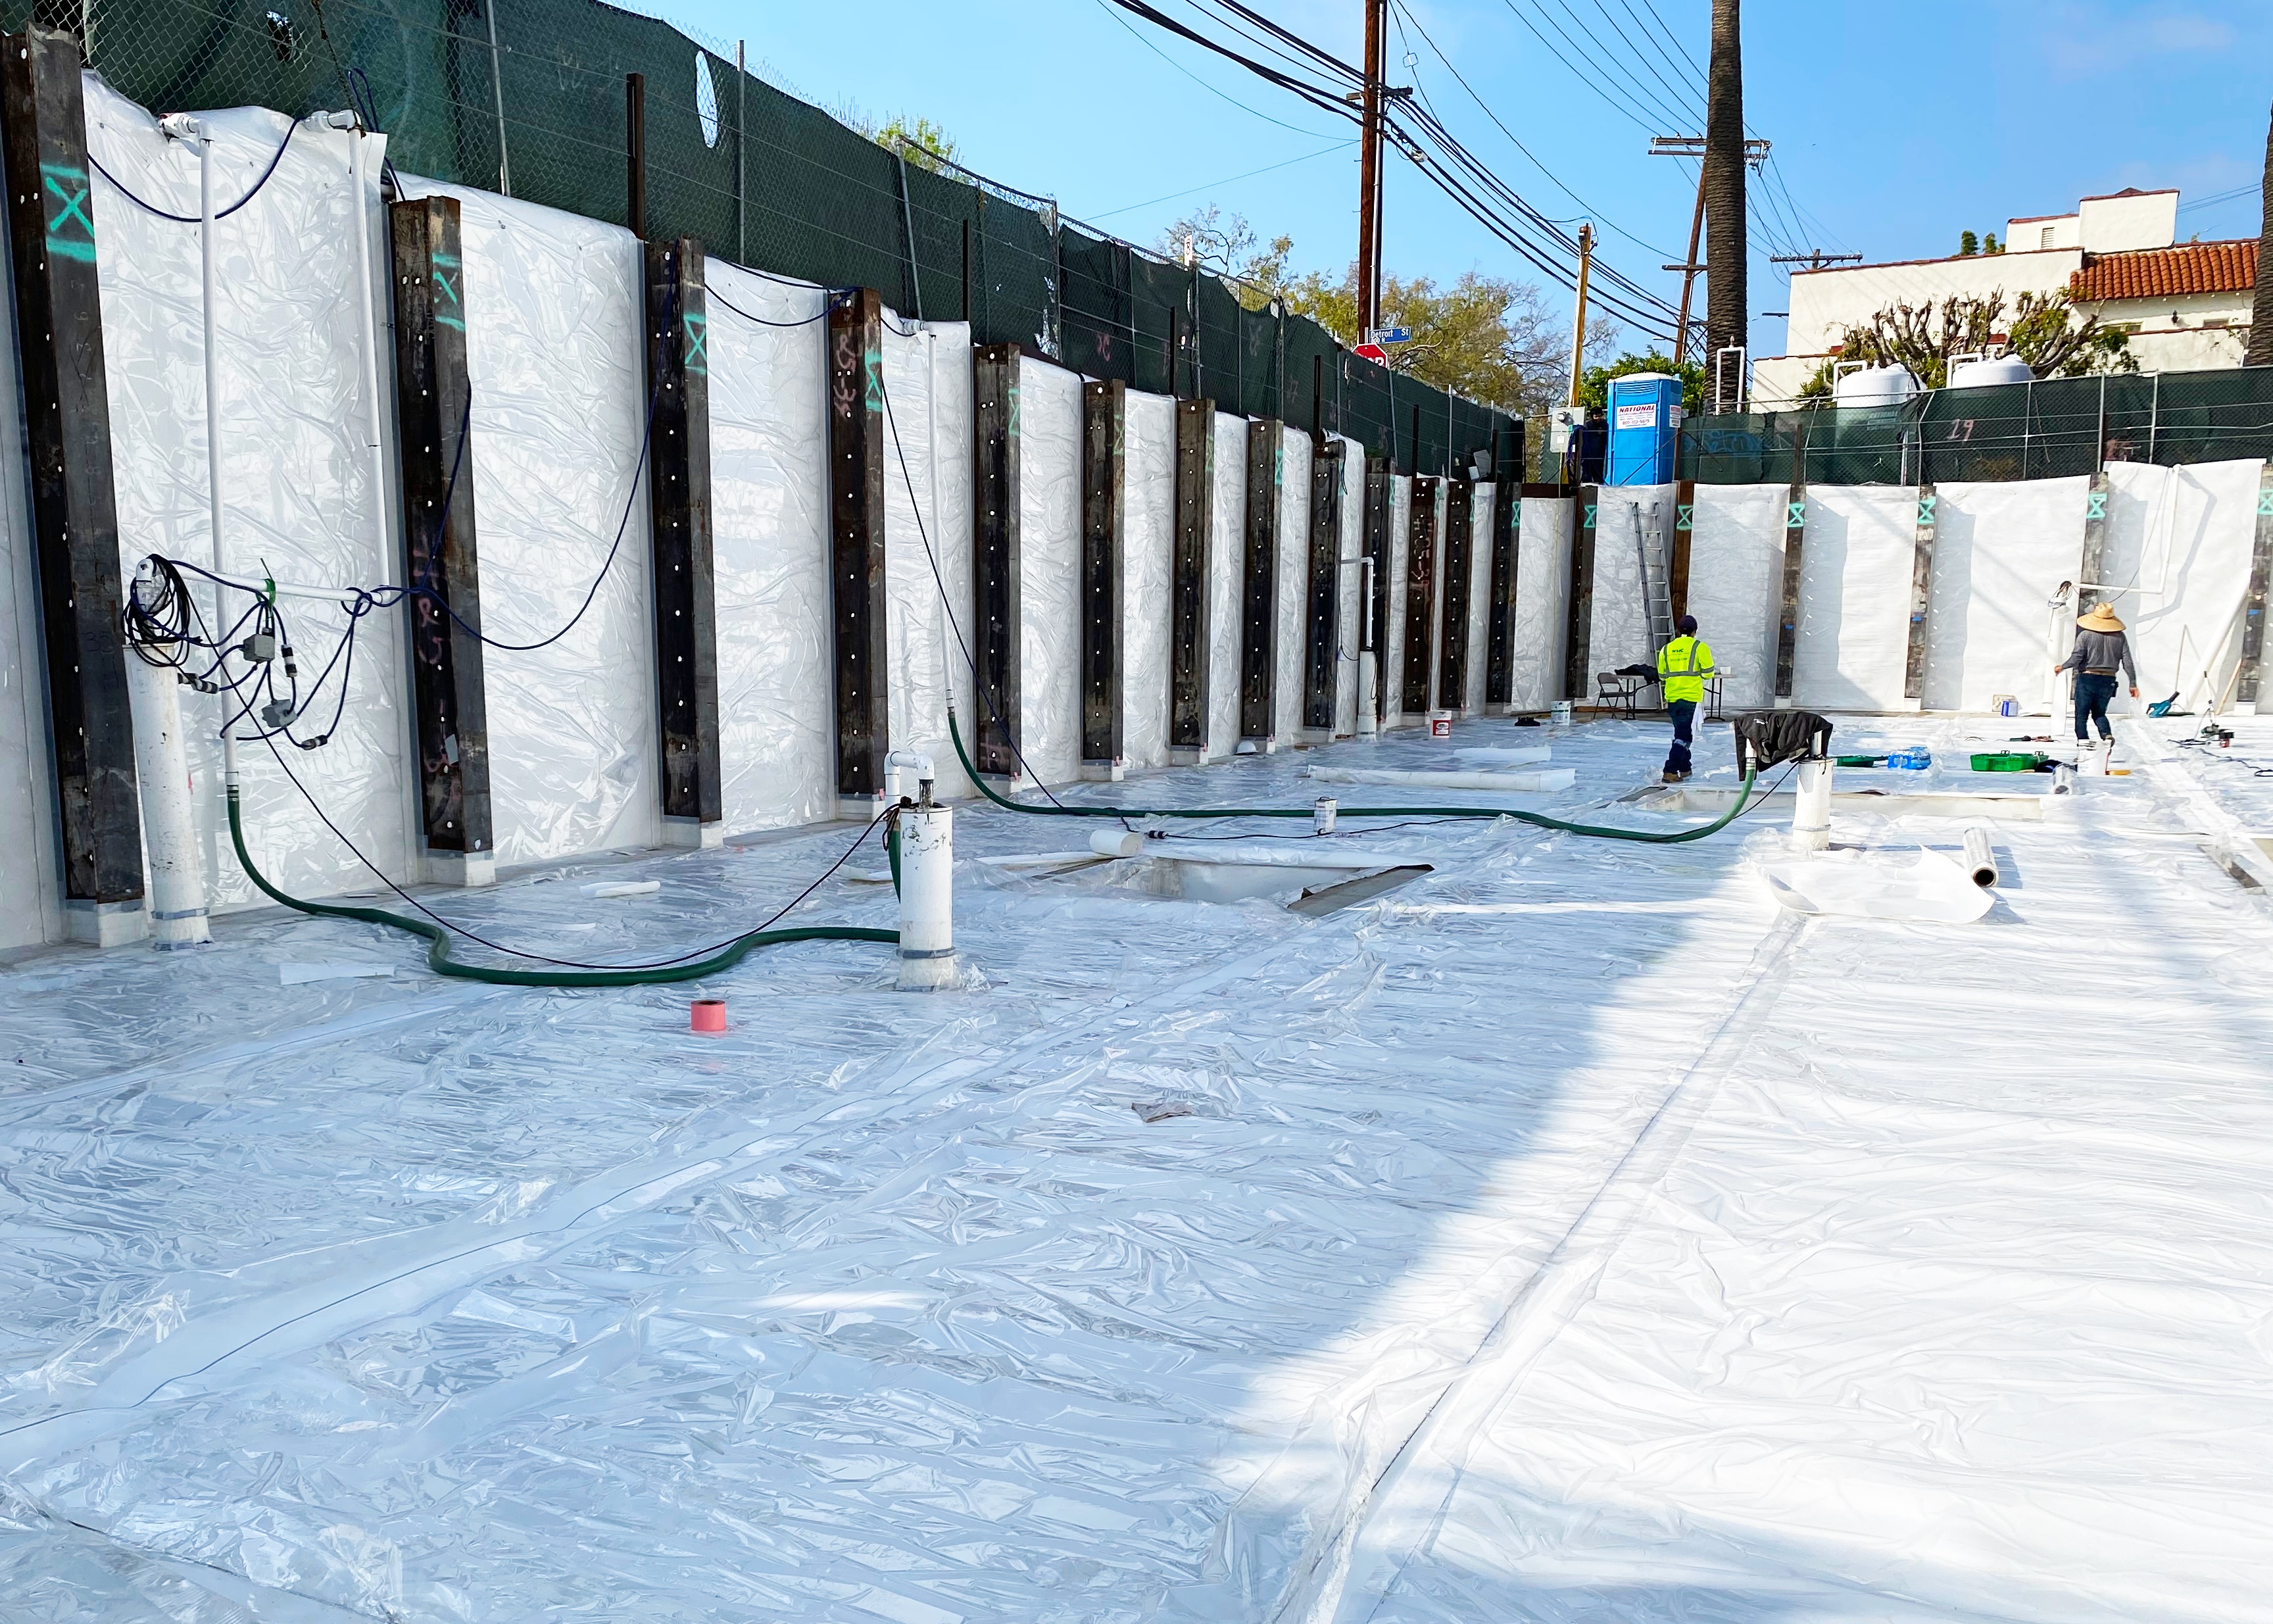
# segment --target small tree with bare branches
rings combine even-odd
[[[1929,389],[1947,385],[1951,357],[2002,348],[2027,364],[2037,379],[2138,371],[2136,359],[2128,353],[2127,330],[2075,311],[2067,291],[2024,292],[2009,303],[2000,289],[1980,297],[1956,296],[1917,305],[1900,301],[1846,331],[1838,360],[1824,362],[1800,393],[1803,399],[1829,398],[1836,362],[1861,361],[1870,366],[1900,365],[1908,368]]]

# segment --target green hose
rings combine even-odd
[[[438,924],[377,909],[311,902],[285,894],[266,878],[250,858],[243,836],[238,788],[232,783],[227,792],[228,819],[238,861],[259,889],[275,902],[311,915],[349,919],[394,928],[428,939],[427,966],[437,974],[495,984],[527,987],[601,988],[659,984],[690,981],[731,967],[758,946],[811,940],[844,940],[896,944],[897,931],[844,926],[816,926],[750,931],[715,955],[686,963],[649,969],[594,970],[518,970],[460,963],[451,957],[452,935]]]
[[[1710,824],[1676,831],[1657,832],[1579,823],[1519,809],[1412,806],[1387,808],[1339,808],[1339,816],[1349,817],[1419,816],[1483,819],[1511,818],[1547,829],[1588,837],[1653,844],[1675,844],[1696,840],[1719,831],[1742,813],[1751,800],[1757,773],[1748,767],[1743,778],[1740,793],[1732,809]],[[947,718],[956,754],[967,775],[986,798],[1009,810],[1034,815],[1114,818],[1137,816],[1210,819],[1230,817],[1311,818],[1312,808],[1201,808],[1101,806],[1036,805],[1010,801],[990,787],[979,774],[967,754],[951,707]]]

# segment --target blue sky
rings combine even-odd
[[[2002,231],[2005,218],[2062,212],[2079,197],[2133,185],[2182,187],[2179,236],[2253,237],[2273,75],[2248,65],[2273,62],[2273,4],[2127,4],[2075,0],[1752,0],[1744,22],[1748,124],[1775,145],[1766,230],[1756,228],[1750,301],[1755,312],[1786,309],[1784,275],[1766,264],[1767,237],[1889,260],[1953,252],[1961,229]],[[661,0],[649,8],[716,44],[745,39],[760,75],[822,105],[931,117],[950,132],[971,166],[1141,244],[1197,205],[1245,214],[1264,235],[1292,235],[1297,268],[1339,269],[1354,253],[1356,154],[1341,123],[1099,0],[862,0],[857,8],[791,1]],[[1411,22],[1391,34],[1391,78],[1414,83],[1455,135],[1548,216],[1594,221],[1617,268],[1671,297],[1694,199],[1694,169],[1646,154],[1648,135],[1701,122],[1701,64],[1708,51],[1709,0],[1398,0]],[[1538,280],[1401,159],[1392,162],[1386,206],[1388,269],[1450,279],[1468,269]],[[1249,0],[1259,11],[1354,62],[1360,54],[1361,0]],[[1754,353],[1782,351],[1783,321],[1755,315]],[[1155,0],[1166,11],[1196,18],[1189,0]],[[2187,204],[2245,186],[2246,194],[2202,207]],[[1478,100],[1534,155],[1519,153]]]

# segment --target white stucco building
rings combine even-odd
[[[1791,276],[1786,355],[1757,358],[1752,375],[1753,404],[1766,410],[1790,402],[1826,360],[1837,358],[1848,327],[1865,325],[1877,312],[1902,302],[1918,307],[1952,297],[2068,290],[2079,309],[2132,328],[2131,352],[2142,371],[2183,371],[2239,365],[2250,316],[2257,246],[2256,239],[2175,244],[2177,190],[2129,191],[2083,199],[2068,214],[2010,219],[2000,252],[1801,271]]]

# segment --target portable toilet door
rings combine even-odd
[[[1681,419],[1682,381],[1669,374],[1639,372],[1613,379],[1609,385],[1609,444],[1608,484],[1614,485],[1668,484],[1674,480],[1677,431]]]

